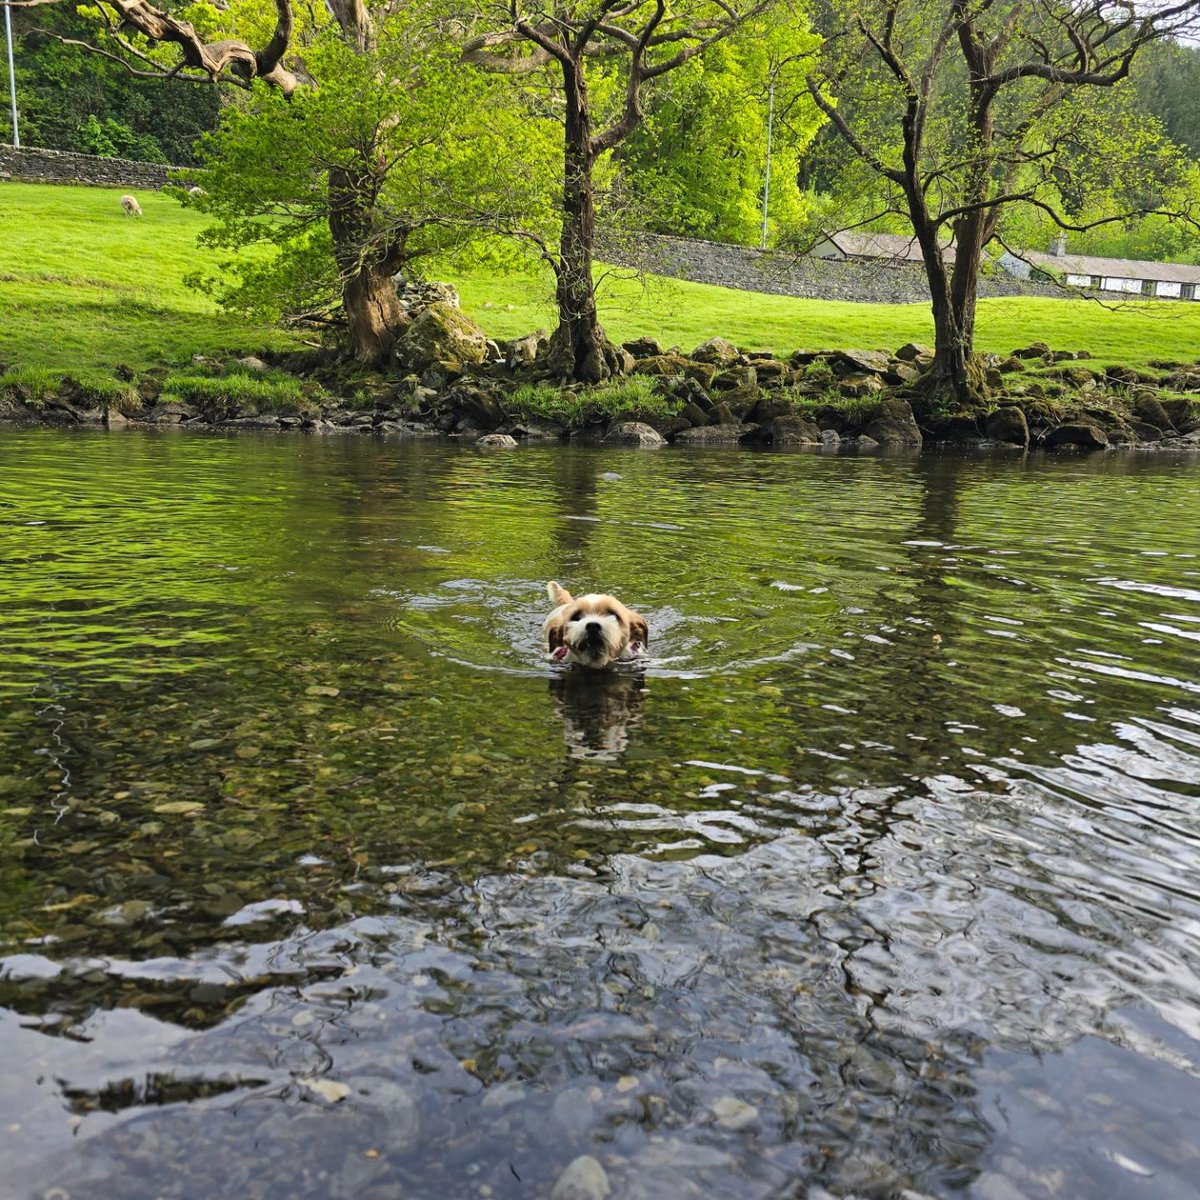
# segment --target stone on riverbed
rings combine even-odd
[[[488,448],[516,448],[518,444],[515,438],[507,434],[490,433],[478,438],[474,444],[479,447]]]
[[[573,1160],[560,1175],[550,1194],[550,1200],[603,1200],[610,1195],[611,1188],[607,1175],[601,1164],[593,1157],[585,1155]]]
[[[665,439],[650,426],[642,422],[619,422],[610,427],[604,438],[605,442],[610,444],[648,448],[655,448],[665,444]]]
[[[1046,434],[1043,444],[1046,448],[1052,449],[1067,446],[1088,450],[1107,449],[1110,443],[1107,434],[1096,425],[1079,423],[1063,425],[1051,430]]]

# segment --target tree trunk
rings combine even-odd
[[[329,226],[341,282],[342,305],[347,319],[350,345],[355,358],[362,363],[375,366],[385,363],[408,320],[392,279],[401,262],[401,248],[388,239],[380,240],[374,206],[375,182],[368,171],[360,175],[339,166],[329,170]]]
[[[595,224],[593,172],[596,157],[592,145],[592,131],[583,61],[563,65],[565,91],[563,216],[556,296],[560,321],[550,344],[551,360],[565,377],[588,383],[600,382],[619,370],[620,360],[598,320],[593,275]]]

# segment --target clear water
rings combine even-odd
[[[615,1198],[1196,1197],[1200,1164],[1200,460],[1159,454],[1040,460],[535,449],[493,455],[449,446],[334,439],[78,434],[3,430],[0,447],[0,1194],[19,1197],[544,1198],[578,1156],[598,1161]],[[547,579],[612,590],[649,617],[654,657],[643,673],[580,678],[544,663],[537,642]]]

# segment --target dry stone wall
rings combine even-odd
[[[618,238],[601,237],[600,256],[615,265],[691,281],[745,290],[803,298],[888,303],[928,303],[929,296],[920,264],[889,265],[864,261],[833,261],[698,239],[643,233]],[[988,278],[980,281],[980,297],[1024,295],[1063,295],[1059,288],[1016,280]]]
[[[160,189],[166,185],[172,167],[117,158],[107,158],[76,153],[23,147],[18,149],[8,145],[0,145],[0,179],[17,179],[30,182],[67,183],[126,188]]]

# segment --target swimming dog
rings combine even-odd
[[[606,668],[615,662],[635,659],[648,647],[648,625],[643,617],[609,594],[589,594],[576,598],[555,581],[547,584],[547,594],[556,608],[545,620],[543,628],[549,654],[556,660],[595,669]]]

